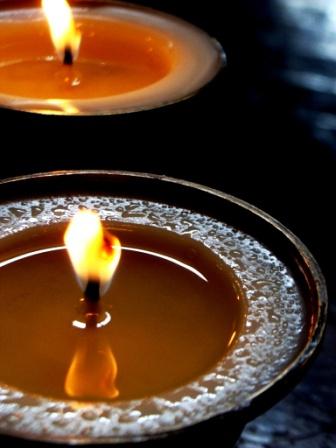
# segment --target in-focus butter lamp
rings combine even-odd
[[[170,436],[188,435],[200,428],[220,421],[223,437],[232,431],[233,421],[240,426],[270,405],[299,378],[321,340],[326,318],[326,291],[323,278],[315,261],[301,242],[279,223],[261,211],[237,199],[206,187],[179,180],[147,174],[90,171],[48,173],[1,181],[0,238],[0,280],[1,290],[0,345],[1,362],[0,431],[5,434],[45,441],[75,443],[112,443],[145,441]]]

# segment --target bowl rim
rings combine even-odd
[[[323,338],[326,326],[328,305],[327,289],[325,280],[318,264],[313,256],[301,240],[275,218],[251,204],[234,196],[201,184],[164,175],[120,170],[61,170],[59,171],[42,172],[7,178],[0,180],[0,187],[27,181],[42,180],[50,178],[81,176],[115,176],[153,180],[169,184],[174,184],[196,190],[224,200],[241,208],[261,219],[281,233],[300,254],[309,270],[316,286],[317,310],[317,317],[312,330],[307,337],[307,342],[294,359],[271,382],[260,389],[249,397],[249,405],[256,401],[262,396],[272,390],[287,377],[294,374],[298,370],[306,365],[315,353]],[[164,430],[157,434],[143,434],[139,437],[110,437],[99,439],[85,438],[59,438],[58,442],[70,442],[74,444],[86,444],[93,443],[97,444],[132,442],[158,438],[177,432],[187,430],[191,426],[186,426],[179,429]],[[3,435],[12,435],[37,440],[34,436],[15,433],[14,434],[2,432]],[[50,436],[45,438],[39,436],[38,440],[50,441]],[[218,414],[209,418],[211,420],[222,415]],[[233,413],[241,409],[232,409]]]

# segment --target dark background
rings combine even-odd
[[[331,0],[244,0],[222,1],[144,0],[140,3],[173,13],[201,26],[221,42],[227,54],[228,64],[215,81],[195,97],[183,103],[158,110],[118,117],[76,118],[42,117],[14,112],[0,111],[2,142],[0,173],[3,177],[38,171],[72,168],[120,169],[152,172],[189,179],[223,190],[246,200],[270,213],[297,234],[310,249],[319,262],[327,280],[331,302],[328,331],[322,351],[302,383],[284,400],[266,414],[248,425],[238,444],[238,448],[329,448],[336,446],[336,359],[335,249],[335,196],[334,179],[336,171],[336,3]]]

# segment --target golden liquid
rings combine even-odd
[[[212,252],[193,240],[164,230],[134,225],[117,225],[112,228],[124,247],[120,264],[108,292],[102,299],[102,304],[112,317],[112,322],[103,329],[118,367],[116,386],[119,392],[119,399],[133,399],[157,394],[182,385],[203,374],[225,355],[239,333],[244,317],[244,301],[236,281],[231,272]],[[84,330],[74,328],[71,323],[79,316],[76,310],[81,295],[66,253],[63,249],[47,252],[43,250],[63,245],[62,237],[65,229],[64,225],[53,225],[24,231],[16,235],[0,240],[0,298],[1,302],[0,325],[0,381],[25,391],[62,399],[67,398],[64,388],[65,379]],[[27,258],[13,259],[31,253]]]
[[[157,32],[152,28],[130,23],[107,20],[98,20],[87,18],[81,18],[76,22],[82,34],[82,40],[78,59],[71,68],[65,67],[55,54],[47,26],[44,20],[0,21],[0,93],[16,96],[43,99],[86,99],[117,95],[143,88],[158,81],[168,74],[174,62],[174,51],[168,37]]]

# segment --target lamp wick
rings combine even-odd
[[[72,66],[73,64],[73,54],[70,46],[66,46],[64,50],[64,53],[63,64],[68,66]]]
[[[95,303],[99,302],[100,298],[100,282],[96,280],[89,280],[86,287],[84,293],[84,299],[91,303]]]

